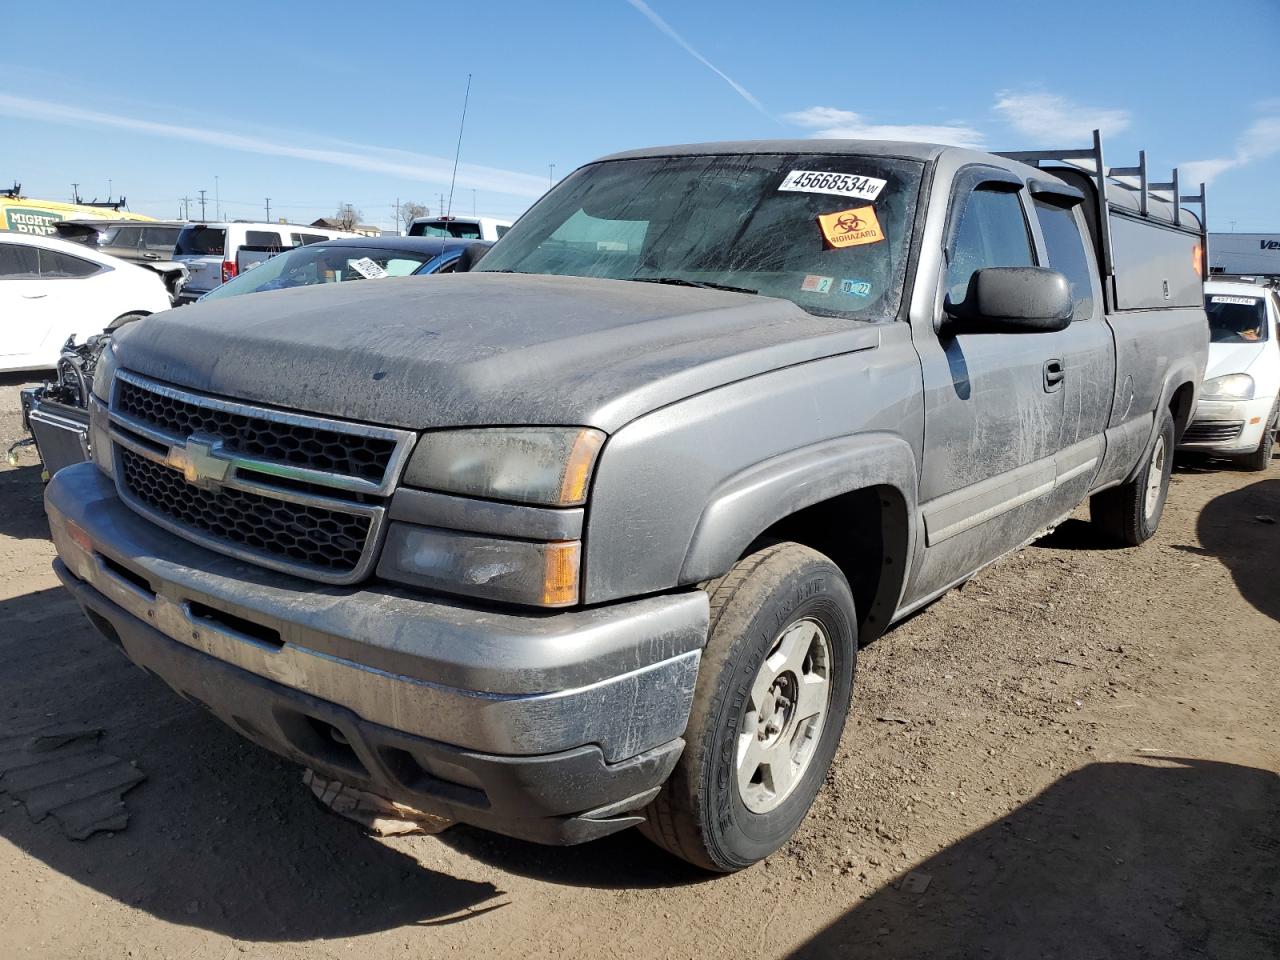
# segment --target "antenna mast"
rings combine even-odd
[[[452,201],[460,152],[469,96],[469,92],[472,76],[469,72],[467,79],[466,89],[457,145],[452,175],[446,216],[451,215]]]

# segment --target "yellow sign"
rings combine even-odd
[[[24,198],[7,198],[0,198],[0,231],[7,231],[40,235],[52,235],[56,232],[53,224],[59,221],[76,219],[152,221],[154,218],[128,211],[117,211],[109,208],[93,207],[57,201],[49,201]]]
[[[865,206],[836,212],[818,217],[825,239],[833,247],[839,248],[878,242],[885,239],[872,206]]]

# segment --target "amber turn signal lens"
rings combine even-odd
[[[586,502],[587,486],[596,457],[604,441],[604,434],[593,430],[583,430],[577,436],[568,459],[562,483],[560,501],[564,504],[573,504]]]
[[[567,606],[577,602],[579,589],[578,577],[580,566],[581,543],[577,541],[550,543],[545,547],[545,561],[544,584],[542,603],[547,606]]]

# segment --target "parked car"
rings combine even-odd
[[[1213,279],[1205,284],[1205,302],[1211,339],[1206,376],[1195,415],[1181,441],[1181,449],[1235,458],[1250,469],[1261,471],[1271,466],[1280,420],[1280,335],[1277,330],[1280,302],[1275,289],[1250,280]]]
[[[190,302],[235,277],[241,268],[237,256],[243,247],[258,248],[267,252],[283,251],[297,246],[346,237],[358,237],[355,233],[320,229],[307,226],[238,221],[187,224],[180,232],[175,245],[174,259],[187,266],[191,275],[182,296],[183,302]]]
[[[80,245],[50,237],[6,232],[0,238],[0,371],[54,369],[62,346],[70,337],[79,340],[146,315],[169,309],[171,302],[163,279],[158,273]]]
[[[460,239],[495,241],[503,236],[511,226],[511,221],[488,217],[435,216],[415,218],[406,233],[411,236],[426,236],[449,237]]]
[[[123,223],[118,220],[92,219],[58,221],[51,226],[57,238],[94,248],[101,252],[149,268],[161,275],[170,294],[171,303],[176,303],[189,276],[188,268],[173,261],[174,243],[184,224],[177,222],[157,222],[153,224]]]
[[[203,296],[201,300],[211,300],[250,293],[345,281],[454,272],[463,251],[473,245],[488,247],[486,243],[429,237],[391,237],[348,239],[318,242],[281,253],[249,269]]]
[[[194,305],[167,322],[134,324],[101,355],[90,402],[93,461],[62,469],[45,491],[59,575],[100,631],[135,661],[254,741],[335,778],[435,814],[543,843],[576,843],[634,826],[672,853],[709,870],[736,871],[779,849],[803,819],[823,781],[848,716],[858,646],[1068,516],[1086,498],[1099,532],[1133,545],[1152,537],[1164,511],[1173,446],[1193,413],[1207,353],[1202,226],[1173,199],[1109,182],[1097,136],[1092,149],[1003,156],[952,147],[871,141],[787,141],[679,146],[616,155],[580,168],[540,200],[472,271],[434,279],[345,284]],[[1087,156],[1097,174],[1055,161]]]

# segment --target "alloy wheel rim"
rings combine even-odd
[[[832,645],[826,629],[815,619],[803,618],[783,628],[758,669],[742,712],[736,751],[736,771],[739,794],[746,808],[756,814],[768,814],[787,799],[807,772],[825,723],[829,704],[832,673]]]
[[[1159,436],[1153,451],[1149,469],[1145,496],[1144,511],[1147,519],[1153,517],[1161,499],[1164,477],[1164,472],[1166,457],[1166,447],[1164,437]]]

